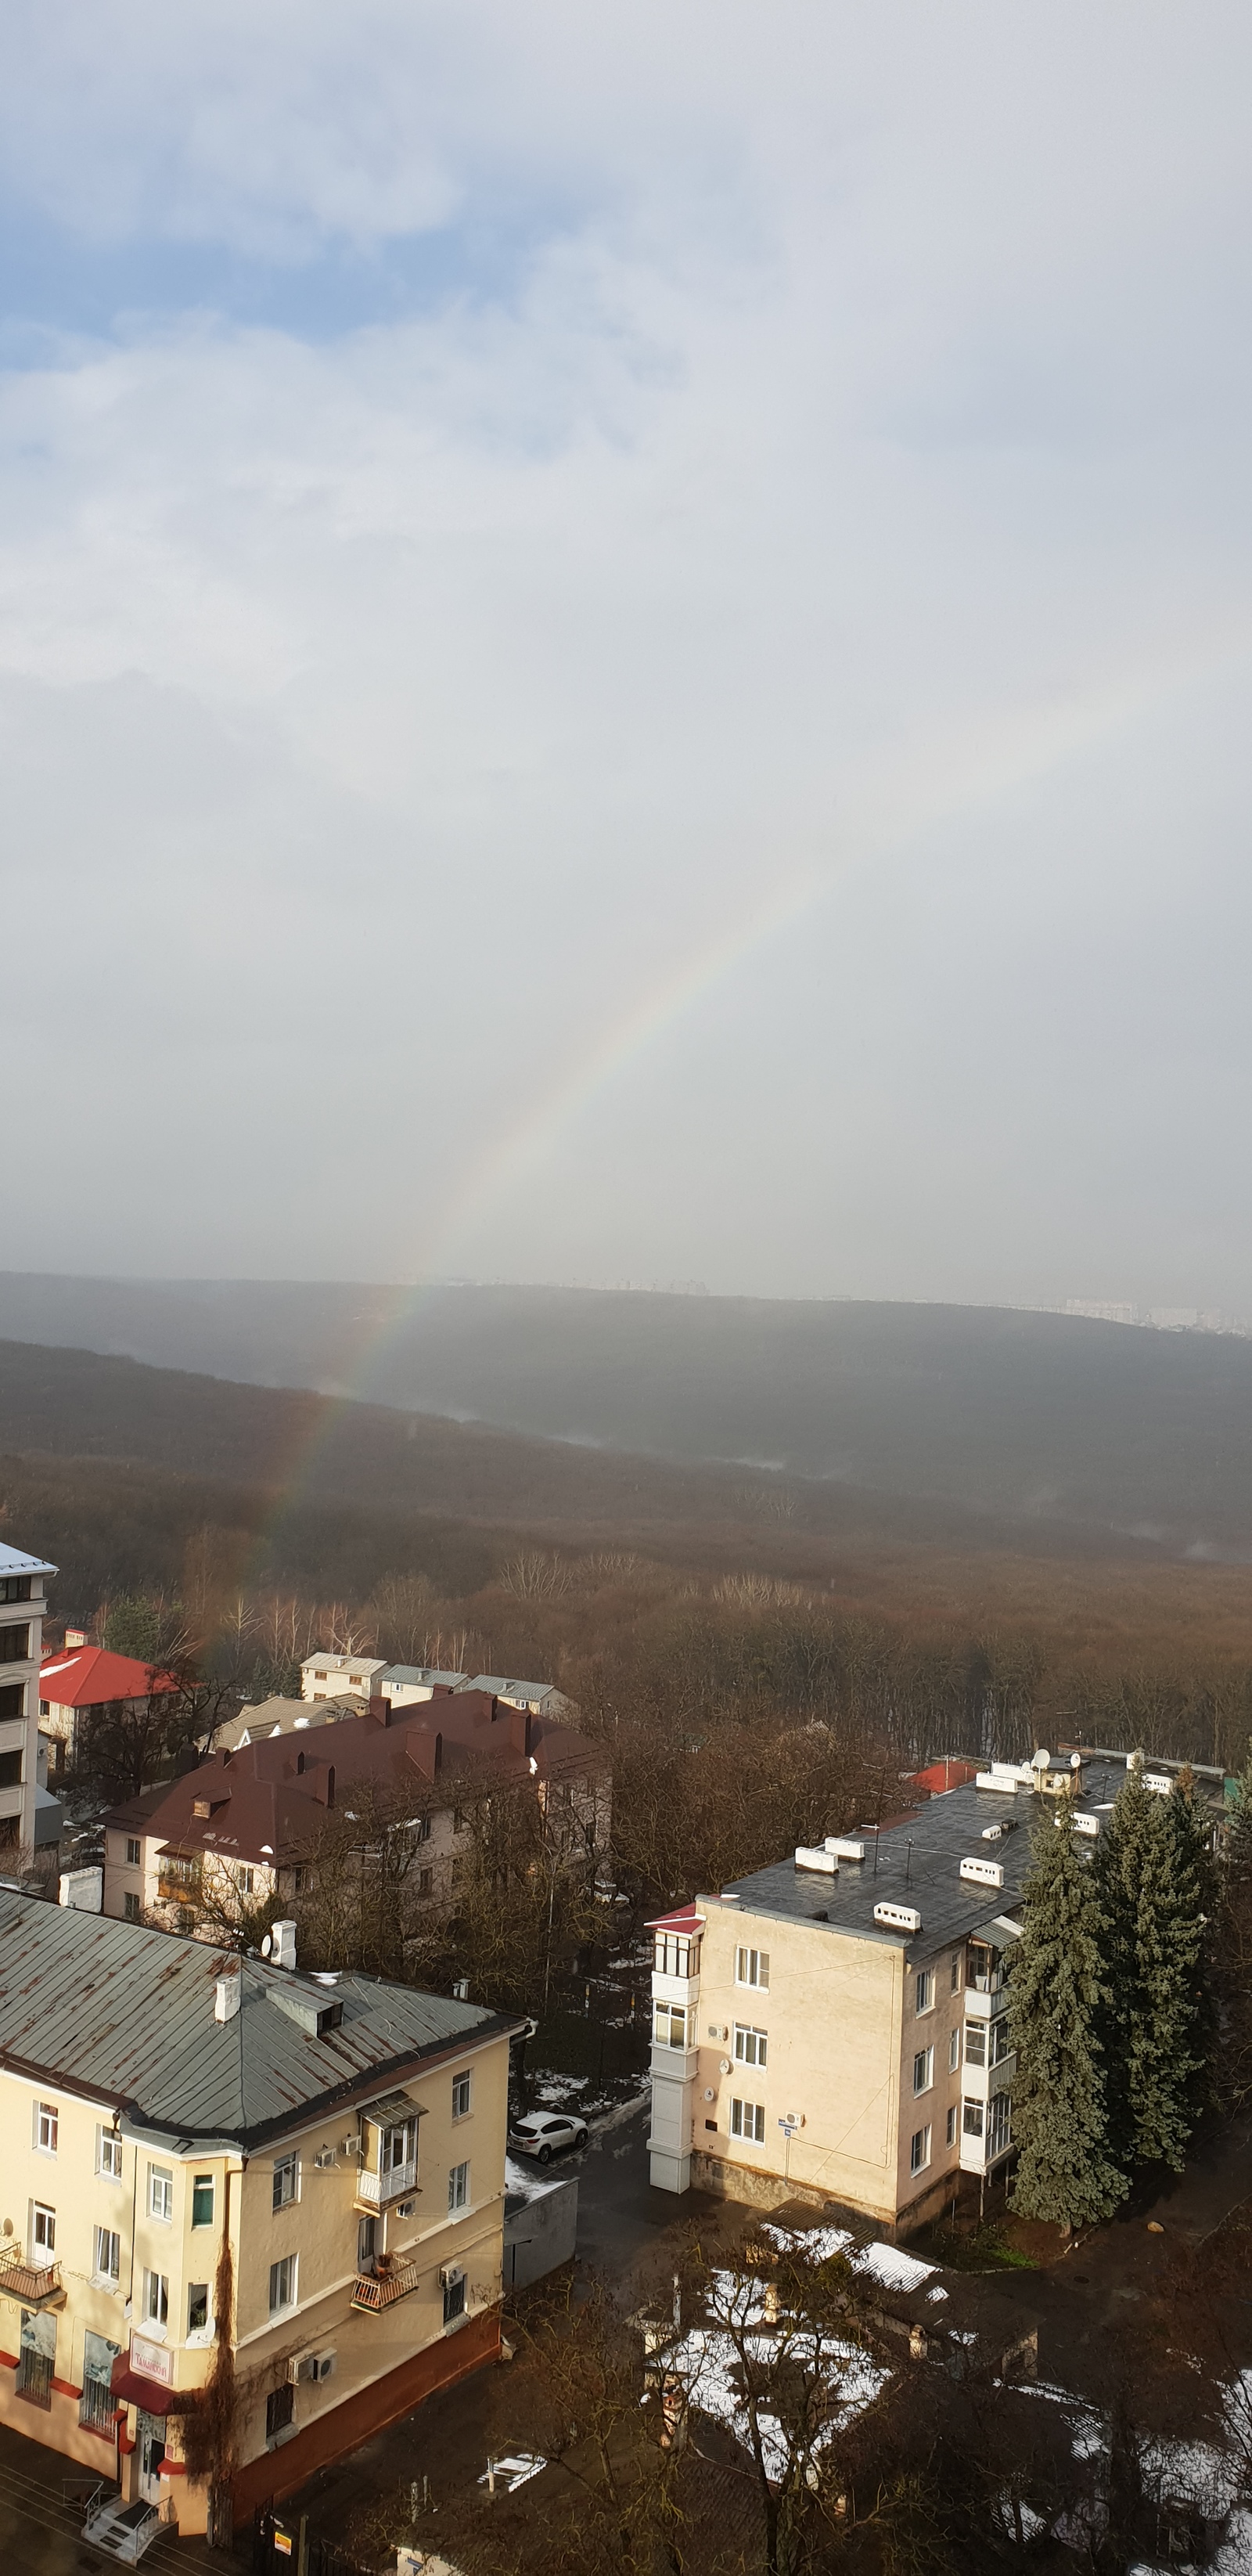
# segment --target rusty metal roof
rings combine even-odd
[[[250,2148],[318,2116],[346,2110],[420,2071],[423,2062],[521,2027],[517,2019],[397,1984],[346,1972],[329,1985],[189,1939],[58,1906],[0,1888],[0,2066],[116,2107],[129,2124],[188,2142],[219,2139]],[[315,2036],[275,2002],[295,1989],[316,2009],[342,2005],[342,2023]],[[215,2019],[216,1980],[236,1970],[243,1980],[240,2008],[228,2022]]]

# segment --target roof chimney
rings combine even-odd
[[[532,1748],[532,1714],[528,1705],[525,1712],[524,1727],[524,1742],[523,1749],[526,1756],[530,1756]]]
[[[382,1694],[371,1694],[367,1704],[367,1714],[386,1728],[391,1724],[392,1704],[390,1697]]]
[[[268,1959],[271,1965],[294,1973],[296,1966],[296,1921],[290,1917],[275,1920],[261,1944],[262,1957]]]
[[[218,1976],[215,1982],[215,2020],[219,2023],[224,2023],[235,2017],[239,2010],[241,1995],[241,1972],[236,1969]]]

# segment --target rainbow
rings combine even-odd
[[[839,834],[841,848],[775,876],[766,892],[744,905],[737,918],[627,1004],[608,1029],[522,1103],[510,1121],[495,1129],[432,1225],[413,1265],[421,1274],[380,1320],[372,1318],[348,1366],[348,1383],[289,1461],[280,1498],[255,1553],[269,1547],[286,1511],[297,1501],[344,1405],[364,1399],[365,1384],[452,1268],[467,1231],[552,1154],[564,1134],[698,1002],[773,939],[790,929],[865,867],[905,857],[935,830],[993,807],[1004,795],[1043,778],[1141,714],[1181,680],[1243,648],[1243,638],[1209,636],[1202,647],[1153,662],[1069,702],[1028,707],[988,729],[984,723],[893,754],[892,776],[870,783],[859,813],[851,808]]]

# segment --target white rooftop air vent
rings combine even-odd
[[[1153,1794],[1167,1796],[1171,1794],[1174,1784],[1171,1775],[1144,1772],[1143,1779],[1144,1787]]]
[[[215,1982],[215,2020],[224,2024],[239,2012],[241,1980],[240,1973],[235,1971],[219,1976]]]
[[[833,1854],[837,1860],[864,1863],[866,1847],[864,1841],[840,1837],[827,1837],[825,1841],[825,1851]]]
[[[832,1876],[838,1874],[838,1863],[834,1852],[826,1848],[796,1847],[795,1856],[795,1868],[824,1873]]]
[[[1003,1887],[1004,1873],[1003,1864],[986,1859],[972,1857],[961,1860],[959,1875],[963,1881],[998,1888]]]
[[[1097,1815],[1085,1813],[1074,1813],[1069,1820],[1072,1831],[1088,1838],[1098,1837],[1100,1830],[1100,1821]],[[1064,1822],[1063,1816],[1059,1813],[1056,1820],[1058,1825]]]
[[[1000,1823],[996,1823],[982,1830],[981,1839],[988,1841],[996,1841],[1002,1839],[1004,1832],[1004,1826]]]
[[[294,1919],[286,1918],[275,1921],[261,1942],[261,1956],[275,1966],[294,1973],[296,1965],[296,1923]]]
[[[883,1900],[874,1906],[874,1922],[882,1926],[917,1933],[922,1929],[922,1917],[917,1909]]]
[[[1029,1766],[1024,1766],[1019,1770],[1016,1766],[994,1765],[989,1771],[976,1774],[975,1788],[1014,1796],[1019,1787],[1033,1785],[1034,1775]]]

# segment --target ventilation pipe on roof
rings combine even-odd
[[[261,1955],[273,1965],[292,1973],[296,1967],[296,1921],[290,1918],[282,1918],[274,1922],[269,1933],[261,1941]]]
[[[532,1749],[532,1714],[529,1707],[526,1708],[524,1722],[524,1753],[529,1757]]]
[[[215,1982],[215,2020],[219,2023],[226,2023],[239,2012],[241,1995],[241,1972],[237,1969],[218,1976]]]

